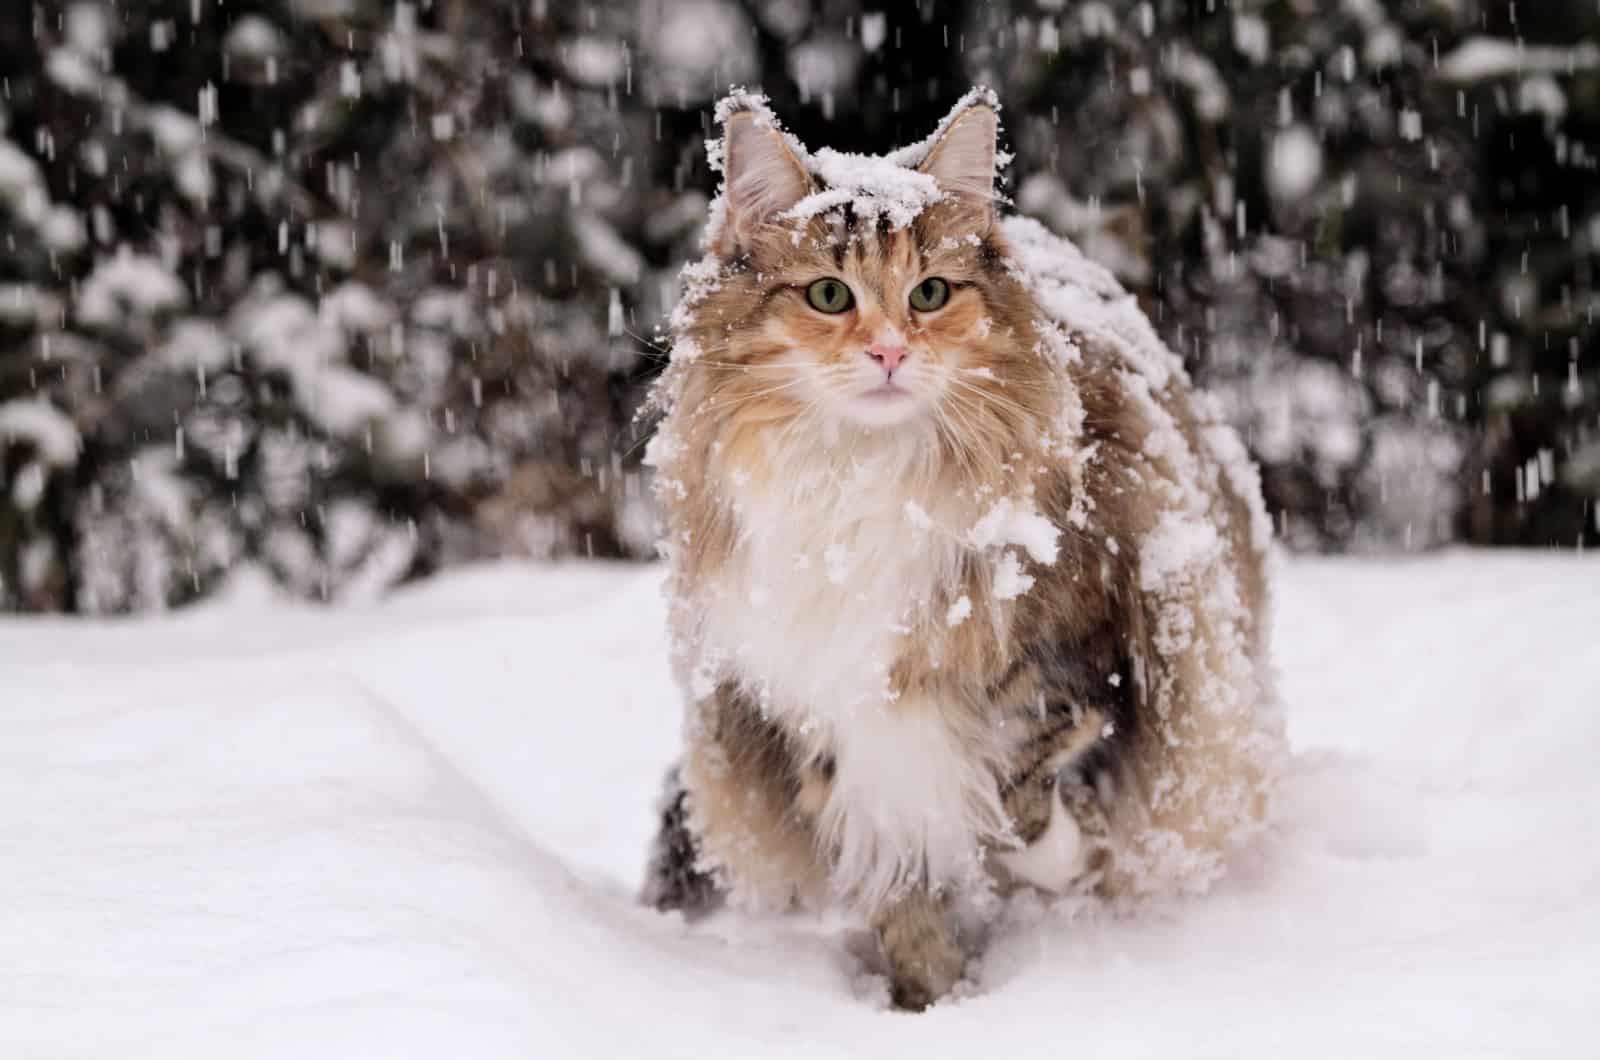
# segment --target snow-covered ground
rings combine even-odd
[[[1281,578],[1276,641],[1296,758],[1281,833],[1263,858],[1207,899],[1119,919],[1092,905],[1014,903],[965,995],[917,1017],[887,1012],[883,982],[862,970],[839,924],[722,915],[692,927],[634,905],[660,772],[675,751],[678,712],[664,657],[657,570],[600,566],[481,568],[445,577],[368,608],[322,611],[270,602],[245,585],[227,601],[160,619],[120,623],[6,619],[0,634],[0,1057],[311,1057],[1174,1056],[1590,1056],[1600,1016],[1600,559],[1573,556],[1457,553],[1405,562],[1292,561]]]

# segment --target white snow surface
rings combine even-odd
[[[284,603],[243,574],[223,600],[178,614],[135,621],[0,620],[0,801],[0,1055],[24,1057],[599,1057],[1092,1055],[1099,1057],[1576,1057],[1592,1047],[1600,930],[1600,680],[1600,561],[1587,556],[1457,552],[1410,561],[1292,560],[1282,570],[1274,635],[1295,758],[1276,833],[1255,861],[1203,898],[1116,914],[1088,900],[1015,899],[1004,913],[969,985],[920,1017],[886,1011],[885,985],[852,955],[862,940],[838,922],[724,913],[693,925],[635,904],[661,772],[676,751],[680,704],[668,671],[658,568],[492,566],[453,573],[371,605],[327,611]]]

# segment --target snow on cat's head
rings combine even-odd
[[[709,257],[690,274],[690,288],[673,321],[679,359],[707,370],[706,398],[752,422],[923,437],[960,449],[1017,429],[1018,396],[1040,381],[1033,304],[1011,272],[996,215],[997,113],[992,93],[970,92],[926,141],[880,156],[849,155],[825,148],[809,151],[786,133],[760,97],[736,92],[717,109],[725,137],[712,145],[712,163],[725,177],[708,230]]]

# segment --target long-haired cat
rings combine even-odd
[[[684,757],[670,781],[645,897],[659,907],[697,910],[721,899],[774,908],[835,902],[859,911],[878,935],[896,1005],[921,1009],[960,980],[967,954],[950,909],[953,899],[999,886],[1135,894],[1201,890],[1219,875],[1230,851],[1264,824],[1281,741],[1266,674],[1264,557],[1270,535],[1255,472],[1236,437],[1191,390],[1181,365],[1110,276],[1035,223],[996,214],[997,108],[991,94],[975,90],[924,143],[879,158],[806,150],[783,131],[760,97],[736,93],[718,109],[725,137],[711,152],[725,179],[708,231],[709,256],[685,270],[686,292],[672,320],[673,356],[655,396],[665,415],[649,453],[665,517],[675,663],[688,703]]]

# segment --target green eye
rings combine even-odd
[[[849,288],[843,281],[833,278],[825,278],[814,281],[806,288],[806,296],[810,305],[820,312],[828,314],[840,314],[853,306],[853,297]]]
[[[942,308],[949,298],[949,284],[939,277],[930,277],[925,279],[912,290],[909,301],[912,308],[921,312],[931,312]]]

